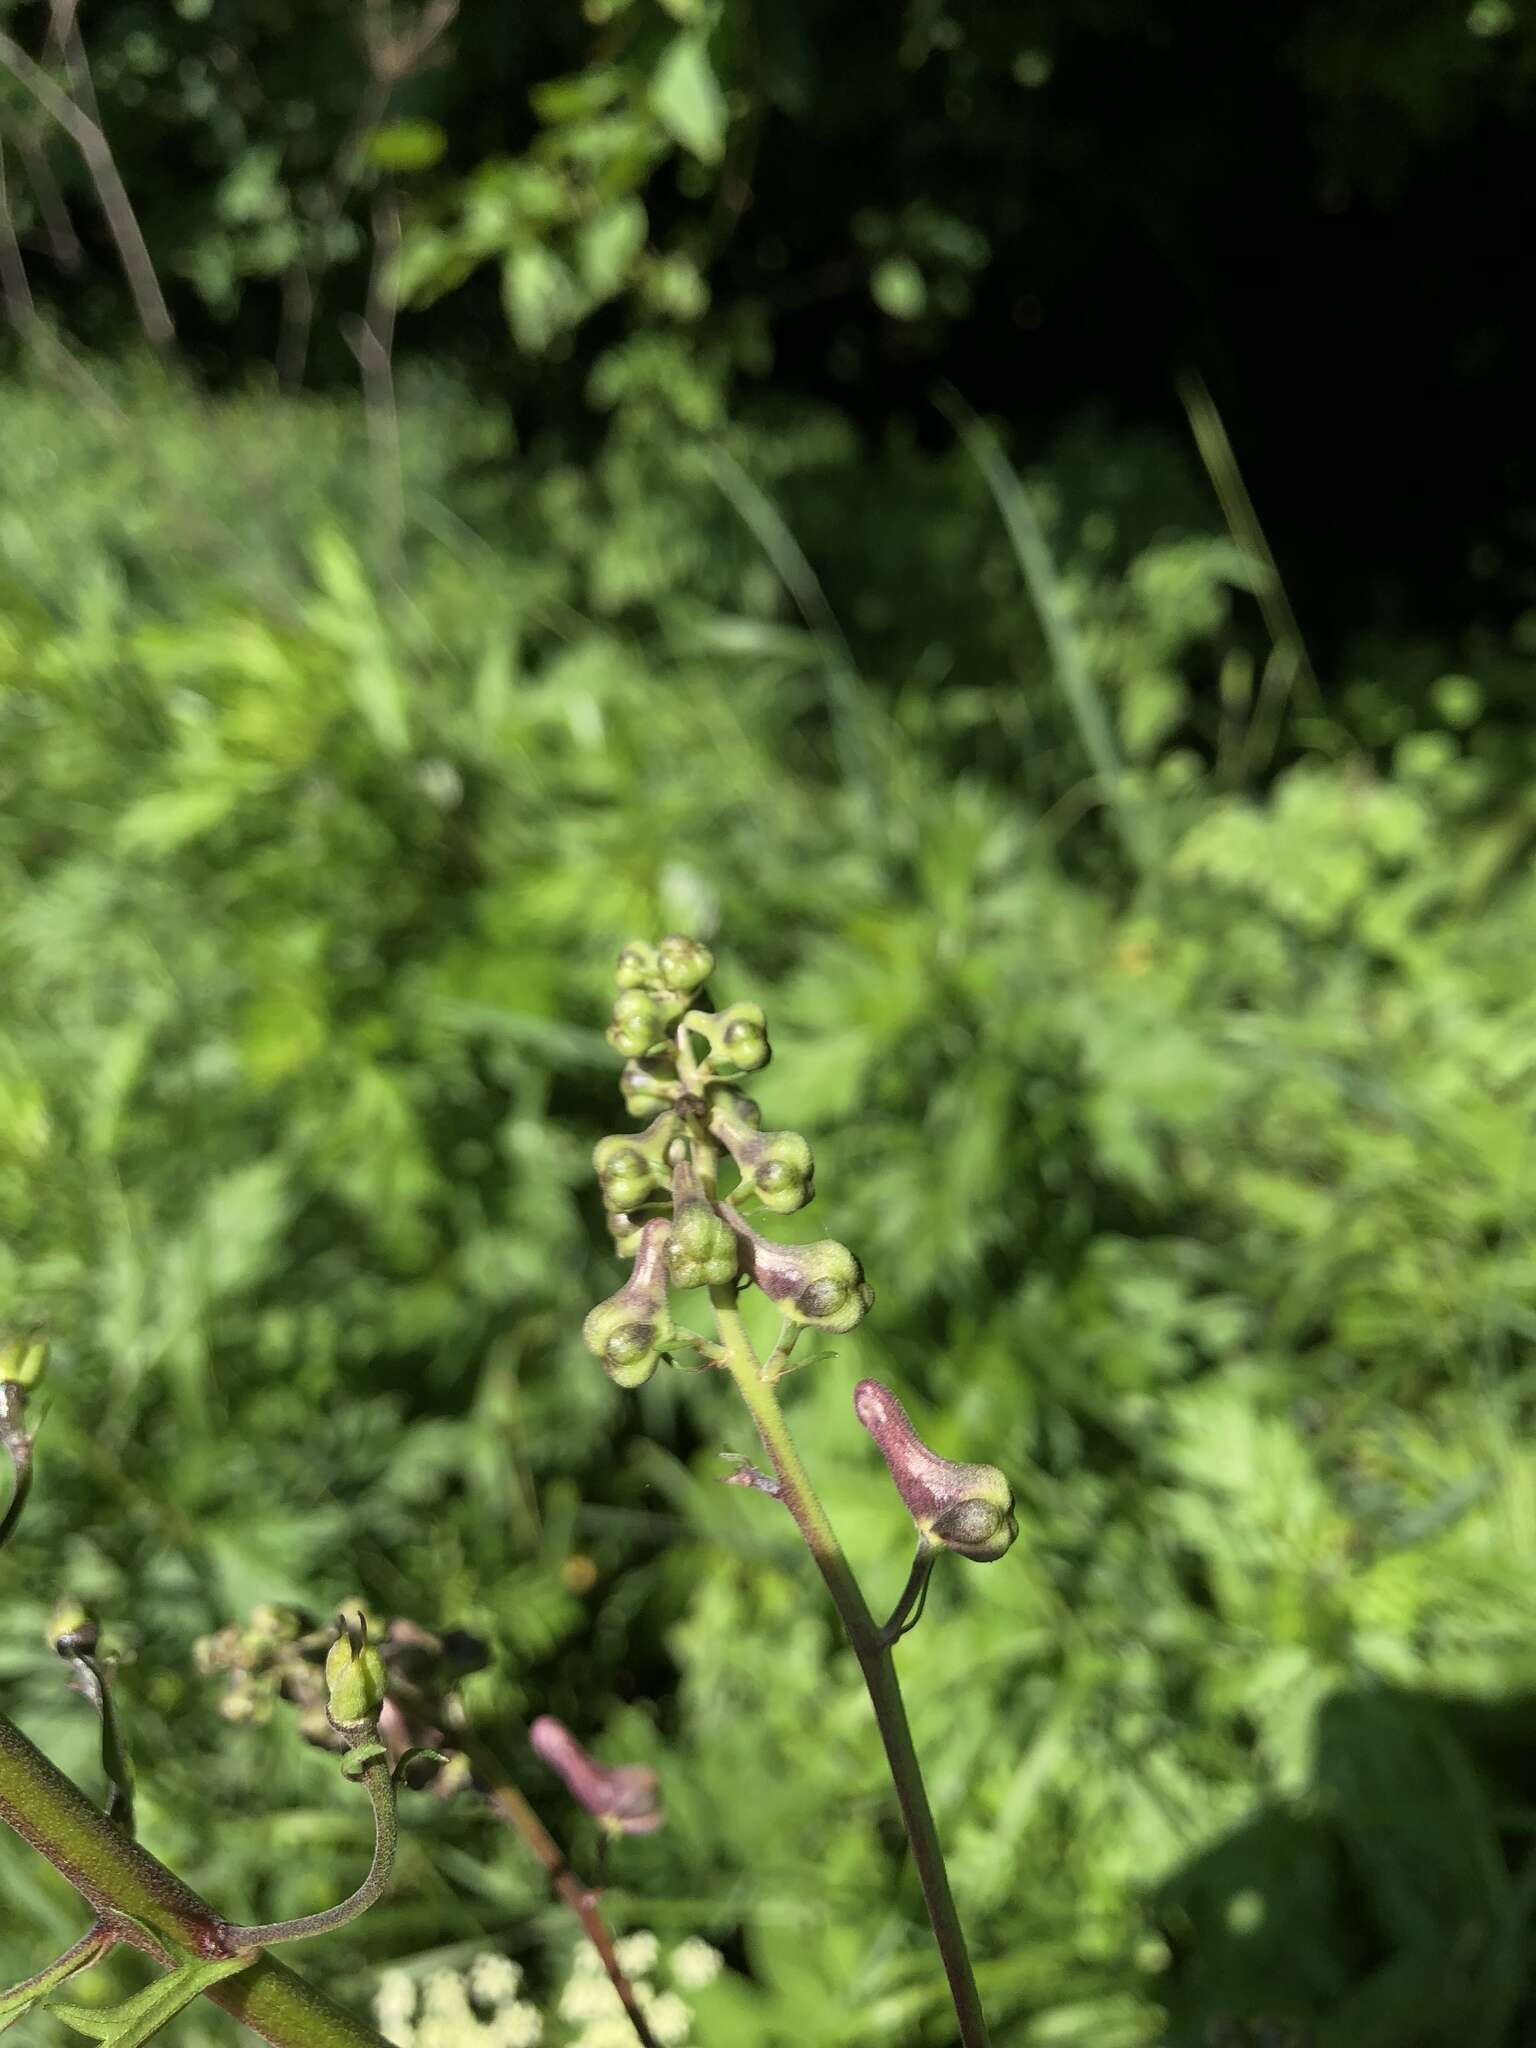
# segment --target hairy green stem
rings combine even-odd
[[[398,1845],[398,1821],[395,1784],[388,1755],[381,1750],[364,1764],[360,1775],[372,1802],[375,1832],[374,1851],[370,1869],[362,1884],[345,1900],[332,1908],[278,1922],[231,1926],[227,1931],[226,1944],[236,1950],[265,1947],[330,1933],[360,1916],[379,1900],[391,1881]]]
[[[0,1819],[38,1851],[106,1921],[135,1924],[144,1934],[138,1944],[166,1966],[230,1955],[229,1927],[200,1897],[97,1809],[4,1714],[0,1714]],[[387,2048],[382,2036],[264,1952],[240,1973],[209,1986],[204,1994],[275,2048]]]
[[[728,1369],[747,1406],[778,1481],[778,1495],[792,1515],[823,1576],[862,1671],[884,1745],[905,1828],[954,2003],[963,2048],[990,2048],[989,2034],[895,1670],[891,1641],[875,1622],[792,1439],[773,1382],[766,1378],[739,1311],[734,1285],[709,1290]]]

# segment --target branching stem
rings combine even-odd
[[[0,1820],[36,1848],[115,1931],[168,1968],[229,1955],[229,1928],[202,1899],[110,1820],[0,1712]],[[209,1985],[204,1994],[274,2048],[386,2048],[383,2037],[270,1955],[261,1954],[242,1971]]]

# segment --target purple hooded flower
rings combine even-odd
[[[641,1765],[602,1766],[592,1758],[558,1719],[544,1714],[533,1721],[529,1735],[534,1750],[562,1779],[575,1801],[614,1833],[639,1834],[653,1832],[662,1825],[665,1817],[658,1799],[656,1771]]]

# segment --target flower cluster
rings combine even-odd
[[[627,1109],[646,1126],[636,1134],[604,1137],[592,1157],[615,1246],[632,1261],[629,1279],[584,1320],[583,1338],[617,1385],[637,1389],[679,1348],[692,1349],[709,1365],[739,1364],[717,1315],[742,1287],[756,1287],[783,1317],[783,1333],[761,1376],[772,1383],[802,1328],[844,1335],[862,1322],[874,1299],[857,1256],[834,1239],[787,1246],[759,1230],[747,1213],[751,1204],[773,1216],[793,1215],[815,1197],[812,1149],[799,1132],[764,1130],[759,1105],[737,1085],[771,1058],[766,1019],[758,1004],[740,1001],[718,1011],[706,1006],[713,956],[701,942],[676,934],[656,946],[632,941],[619,954],[610,1042],[627,1060],[619,1083]],[[943,1459],[922,1444],[896,1395],[875,1380],[863,1380],[854,1391],[855,1414],[876,1441],[917,1530],[918,1556],[908,1594],[882,1634],[888,1644],[920,1615],[928,1566],[942,1549],[983,1564],[1003,1557],[1018,1536],[1011,1487],[998,1467]],[[670,1295],[702,1288],[711,1290],[723,1342],[677,1326]],[[782,1483],[741,1460],[730,1481],[784,1497]]]
[[[638,941],[623,947],[616,966],[618,989],[607,1037],[627,1059],[620,1088],[630,1114],[647,1120],[641,1132],[604,1137],[592,1160],[616,1248],[633,1262],[627,1282],[586,1316],[583,1338],[617,1385],[642,1386],[688,1337],[679,1335],[669,1304],[672,1291],[756,1285],[792,1324],[840,1334],[855,1328],[874,1299],[856,1255],[834,1240],[784,1246],[759,1233],[744,1213],[751,1203],[776,1216],[794,1213],[814,1199],[814,1161],[808,1141],[798,1132],[763,1130],[760,1107],[736,1084],[768,1064],[771,1052],[764,1013],[756,1003],[738,1002],[716,1012],[704,1005],[714,957],[703,943],[675,934],[654,947]],[[734,1170],[734,1186],[721,1190],[721,1170]]]
[[[635,2034],[593,1948],[583,1942],[574,1949],[567,1978],[555,1997],[549,2019],[528,1997],[521,1966],[497,1952],[479,1955],[466,1971],[437,1970],[419,1981],[403,1970],[390,1970],[381,1980],[373,2008],[381,2032],[395,2048],[634,2048]],[[615,1953],[660,2048],[687,2048],[694,2036],[691,1996],[711,1984],[723,1968],[720,1952],[696,1937],[689,1937],[667,1953],[652,1932],[638,1931],[619,1938]]]

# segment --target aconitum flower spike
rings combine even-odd
[[[682,1137],[683,1125],[675,1111],[665,1108],[642,1132],[603,1137],[593,1150],[593,1164],[606,1210],[626,1211],[636,1209],[654,1193],[666,1190],[670,1176],[669,1148]]]
[[[559,1775],[574,1799],[610,1832],[626,1834],[653,1833],[665,1819],[657,1794],[657,1773],[645,1765],[604,1766],[591,1757],[562,1723],[553,1716],[541,1715],[530,1726],[530,1742],[537,1755]]]
[[[681,1289],[730,1284],[738,1274],[738,1250],[732,1228],[705,1196],[694,1166],[686,1151],[672,1168],[673,1219],[666,1244],[666,1265],[672,1284]]]
[[[789,1320],[841,1335],[861,1323],[874,1301],[874,1292],[865,1280],[860,1262],[848,1248],[833,1240],[790,1246],[777,1244],[755,1232],[729,1203],[721,1203],[720,1212],[741,1243],[743,1267],[758,1287]]]
[[[709,1128],[728,1152],[765,1207],[778,1214],[790,1214],[806,1206],[814,1198],[814,1161],[809,1143],[797,1131],[763,1132],[758,1127],[760,1113],[752,1100],[729,1089],[713,1089],[710,1094]]]
[[[583,1324],[583,1339],[617,1385],[632,1390],[652,1378],[675,1331],[667,1299],[666,1245],[673,1226],[668,1218],[656,1218],[642,1226],[630,1279],[616,1293],[590,1311]]]
[[[1011,1489],[1001,1470],[988,1464],[951,1462],[936,1455],[918,1437],[897,1397],[877,1380],[864,1379],[854,1388],[854,1411],[884,1456],[897,1488],[922,1537],[932,1545],[952,1550],[973,1561],[992,1562],[1002,1557],[1017,1537]]]

